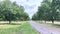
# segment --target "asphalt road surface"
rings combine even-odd
[[[44,34],[60,34],[60,28],[52,27],[53,26],[48,26],[41,24],[37,23],[33,21],[30,21],[30,25],[38,31],[39,33]]]

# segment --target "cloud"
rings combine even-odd
[[[33,14],[37,12],[38,6],[40,6],[42,1],[44,0],[9,0],[12,2],[16,1],[17,4],[20,5],[24,6],[25,10],[25,12],[27,12],[28,13],[30,18],[32,18]],[[3,0],[1,0],[1,1],[2,1]]]

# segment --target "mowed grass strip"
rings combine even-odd
[[[60,28],[60,21],[54,21],[54,24],[52,24],[52,21],[46,21],[46,24],[45,21],[34,21],[44,25],[51,26],[55,27]]]
[[[60,24],[58,24],[46,23],[45,25],[51,26],[55,27],[60,28]]]
[[[22,23],[24,24],[16,25],[0,25],[0,34],[37,34],[35,30],[32,28],[31,27],[29,24],[30,23]]]

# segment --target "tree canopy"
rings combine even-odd
[[[20,7],[17,3],[16,5],[16,2],[12,2],[9,0],[3,0],[5,1],[1,1],[0,4],[0,20],[10,21],[23,20],[29,20],[29,17],[26,12],[23,11],[25,11],[24,7],[20,5]]]
[[[34,20],[33,18],[34,18],[38,17],[40,21],[41,20],[43,20],[47,21],[45,20],[50,21],[51,20],[53,24],[54,20],[56,20],[60,21],[60,0],[42,0],[44,1],[40,4],[42,5],[38,7],[38,10],[36,14],[37,14],[37,16],[33,15],[34,16],[36,16],[31,18]],[[36,20],[37,20],[37,19],[36,18]]]

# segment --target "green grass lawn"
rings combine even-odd
[[[57,27],[60,28],[60,25],[58,24],[46,23],[46,25],[51,26]]]
[[[30,23],[22,23],[24,24],[16,25],[0,25],[0,34],[37,34],[37,32],[28,24]]]
[[[42,24],[55,27],[60,28],[60,25],[57,20],[57,23],[55,20],[54,24],[50,23],[49,24],[49,20],[47,23],[40,21],[35,21],[37,22],[41,24]],[[50,22],[51,22],[51,21],[50,20]]]

